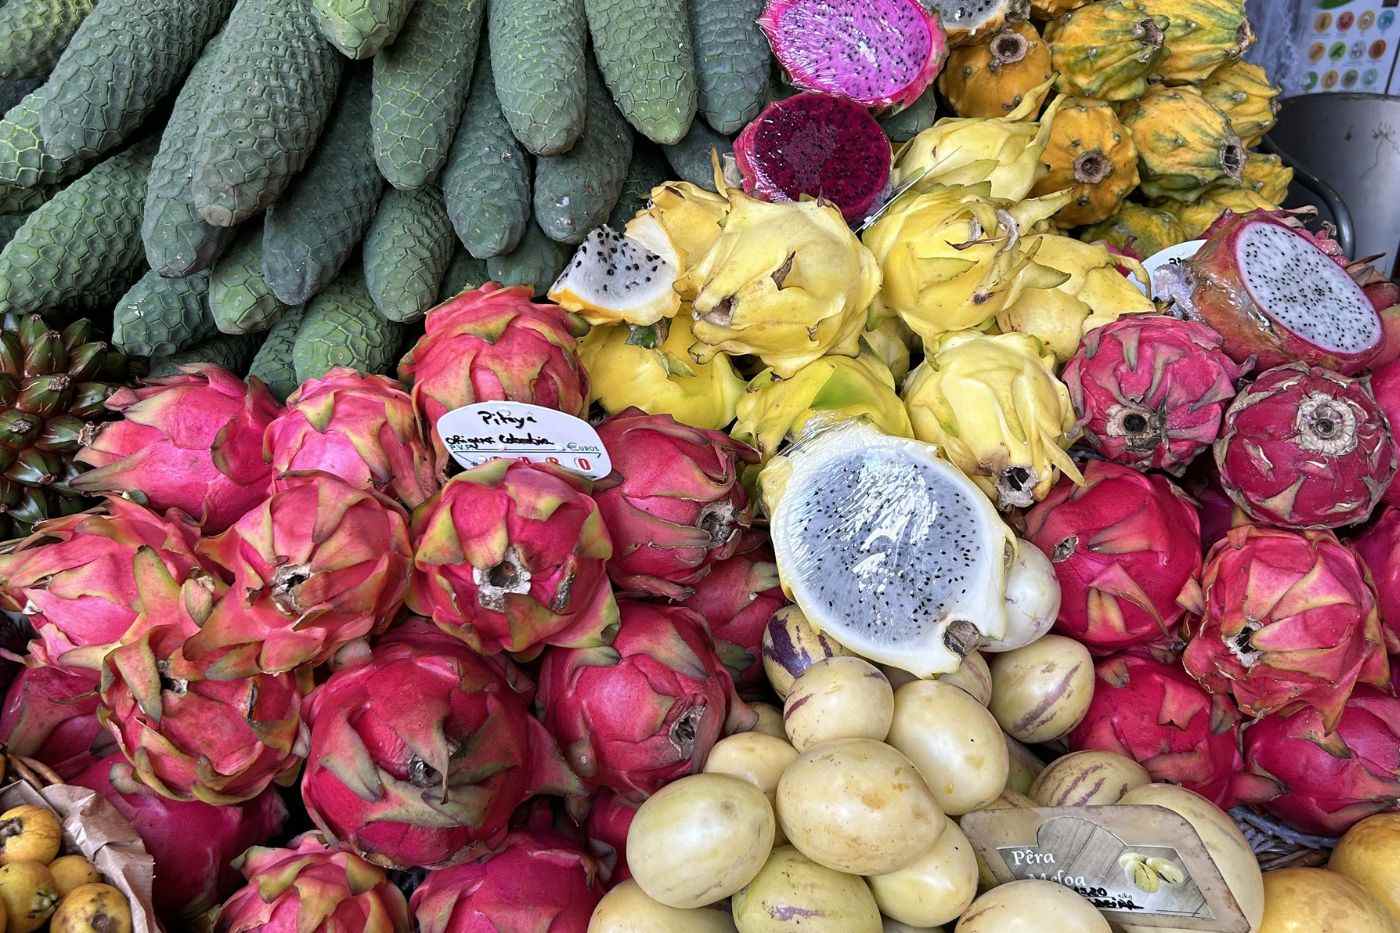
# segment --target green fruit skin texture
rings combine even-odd
[[[463,249],[459,248],[455,252],[443,279],[439,294],[439,303],[447,301],[464,291],[476,289],[490,280],[486,262],[472,256]]]
[[[181,278],[166,278],[150,270],[118,302],[113,312],[112,341],[116,347],[131,356],[164,357],[206,342],[219,333],[208,308],[209,272],[200,272]]]
[[[653,189],[671,178],[672,171],[658,148],[639,140],[634,149],[632,159],[618,199],[607,221],[610,226],[620,229],[648,204]]]
[[[347,367],[369,374],[389,373],[398,362],[403,326],[388,320],[375,308],[359,269],[352,266],[309,304],[295,338],[292,357],[297,383],[322,376],[335,367]]]
[[[448,157],[471,83],[484,19],[485,0],[419,0],[398,40],[375,58],[372,121],[375,158],[384,177],[397,189],[419,189],[435,180]]]
[[[7,111],[43,84],[43,79],[36,78],[32,79],[0,79],[0,114]]]
[[[209,79],[213,72],[218,42],[217,36],[198,61],[177,97],[150,172],[142,229],[142,237],[148,263],[162,276],[182,276],[207,269],[224,249],[232,236],[232,229],[208,224],[196,210],[191,190],[195,139],[202,106],[206,98]]]
[[[0,6],[0,79],[16,79],[42,77],[49,73],[83,20],[93,9],[95,0],[12,0]]]
[[[768,42],[756,22],[765,5],[764,0],[697,0],[690,5],[695,64],[697,72],[699,110],[712,128],[721,133],[736,134],[757,115],[766,102],[770,87],[772,60]]]
[[[588,31],[581,0],[491,0],[488,9],[488,30],[497,96],[503,112],[517,139],[534,155],[553,155],[569,150],[582,134],[587,118],[586,62],[585,49]]]
[[[536,298],[545,294],[563,270],[571,254],[570,249],[546,236],[535,223],[530,223],[518,247],[510,254],[487,259],[486,267],[489,280],[505,285],[530,285]]]
[[[530,158],[512,133],[497,100],[489,53],[483,46],[460,128],[455,138],[441,178],[448,214],[458,238],[472,256],[482,259],[503,255],[516,249],[532,216]]]
[[[209,300],[211,315],[218,330],[227,334],[255,333],[268,329],[288,311],[290,307],[278,299],[267,284],[262,271],[262,228],[255,224],[244,228],[228,251],[222,255],[214,266],[210,277]]]
[[[0,250],[3,250],[28,217],[28,213],[15,213],[11,214],[0,214]]]
[[[880,125],[896,144],[906,142],[932,126],[937,118],[937,102],[935,86],[931,86],[908,107],[894,114],[879,118]]]
[[[289,310],[272,325],[253,359],[247,375],[262,380],[279,401],[284,401],[298,386],[293,360],[293,352],[296,335],[305,313],[302,307]]]
[[[408,322],[417,320],[436,303],[442,280],[450,262],[455,239],[440,192],[433,187],[412,191],[389,190],[385,195],[365,240],[363,256],[367,288],[379,312],[391,321]]]
[[[695,121],[685,139],[675,145],[662,147],[667,160],[680,178],[710,191],[715,190],[711,157],[711,152],[717,150],[721,158],[727,153],[732,152],[732,143],[730,139],[717,133],[702,121]]]
[[[589,118],[584,134],[569,153],[537,159],[533,200],[536,221],[547,236],[560,242],[575,244],[582,242],[591,230],[605,222],[621,193],[633,150],[633,133],[614,106],[596,73],[589,69]]]
[[[145,259],[140,234],[148,174],[156,146],[152,138],[105,160],[37,209],[0,255],[0,313],[80,314],[104,312],[145,272]]]
[[[108,153],[127,140],[186,79],[208,40],[221,28],[235,0],[103,0],[82,23],[56,65],[46,86],[49,90],[42,112],[42,136],[49,154],[63,161],[77,155],[98,156]]]
[[[335,101],[345,59],[317,32],[306,3],[283,0],[240,0],[226,27],[210,86],[219,90],[209,95],[196,139],[192,191],[197,209],[205,220],[217,226],[233,226],[272,205],[311,156]]]
[[[41,134],[41,114],[47,91],[41,86],[13,106],[0,121],[0,184],[26,188],[57,184],[80,173],[91,165],[94,159],[78,156],[62,161],[52,157],[45,146]]]
[[[267,213],[264,220],[263,275],[275,295],[286,305],[304,304],[323,289],[338,275],[366,232],[382,197],[384,184],[373,159],[369,125],[370,83],[363,70],[348,77],[335,111],[310,162],[279,201]]]
[[[641,133],[657,143],[672,144],[680,141],[688,131],[697,111],[698,92],[691,29],[687,11],[687,0],[583,0],[596,60],[621,114]]]
[[[363,59],[375,56],[380,50],[394,41],[414,4],[414,0],[312,0],[312,12],[321,34],[346,56],[353,59]]]
[[[30,213],[46,203],[60,190],[54,186],[30,188],[15,187],[0,183],[0,214]]]
[[[165,357],[156,358],[151,361],[148,379],[156,379],[177,374],[182,366],[204,363],[211,363],[221,367],[236,375],[243,376],[258,347],[258,336],[245,336],[222,335],[191,349]]]

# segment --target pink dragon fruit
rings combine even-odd
[[[222,571],[230,588],[201,628],[184,646],[185,657],[200,663],[210,660],[210,675],[222,678],[291,671],[304,664],[321,665],[346,644],[383,630],[392,622],[407,596],[413,565],[408,518],[396,502],[322,472],[282,476],[273,483],[273,494],[224,533],[200,542],[199,553]]]
[[[526,798],[538,793],[582,793],[582,787],[564,763],[555,742],[529,711],[531,685],[505,660],[495,664],[419,619],[400,624],[379,642],[367,662],[339,670],[310,695],[305,714],[311,729],[310,751],[301,785],[302,799],[314,824],[376,864],[388,867],[445,867],[475,858],[499,846],[506,837],[510,815]]]
[[[1101,654],[1171,639],[1186,613],[1200,609],[1199,576],[1202,566],[1199,519],[1191,502],[1164,476],[1147,474],[1107,461],[1091,461],[1085,470],[1083,486],[1064,479],[1027,514],[1025,536],[1051,558],[1063,597],[1055,628]]]
[[[1346,703],[1338,723],[1328,728],[1318,710],[1306,705],[1268,716],[1248,727],[1243,735],[1246,772],[1240,784],[1245,801],[1257,804],[1301,832],[1337,837],[1363,818],[1382,811],[1393,810],[1400,799],[1400,699],[1368,687],[1358,687]]]
[[[934,81],[948,56],[947,38],[938,19],[917,0],[769,0],[758,23],[793,84],[798,88],[846,97],[869,109],[902,109],[913,103]]]
[[[1294,528],[1332,528],[1366,521],[1396,474],[1397,454],[1387,421],[1365,380],[1352,379],[1298,362],[1268,370],[1239,394],[1227,413],[1224,429],[1214,448],[1222,487],[1254,521]]]
[[[325,839],[320,833],[308,832],[292,840],[289,848],[252,847],[233,862],[248,882],[223,904],[215,928],[218,933],[411,933],[412,919],[404,896],[382,870]]]
[[[108,409],[122,414],[124,419],[105,425],[75,459],[94,468],[73,481],[72,486],[81,492],[123,495],[144,503],[160,513],[175,507],[194,517],[206,533],[220,533],[263,498],[273,472],[262,456],[263,433],[281,409],[259,380],[244,381],[215,365],[185,366],[181,375],[151,381],[143,388],[118,390],[107,402]]]
[[[1218,472],[1211,456],[1196,461],[1182,480],[1182,488],[1196,504],[1201,523],[1202,546],[1207,552],[1234,527],[1248,523],[1248,518],[1223,489],[1220,483]]]
[[[308,732],[301,720],[303,686],[293,676],[264,674],[232,679],[213,679],[203,665],[193,663],[182,653],[185,642],[206,621],[225,588],[208,573],[190,577],[181,585],[152,551],[142,548],[133,560],[137,597],[143,612],[120,646],[111,651],[103,661],[99,718],[109,727],[140,780],[159,793],[176,800],[199,800],[213,804],[232,804],[257,797],[275,780],[290,780],[305,753]]]
[[[1232,695],[1243,714],[1256,717],[1270,714],[1299,701],[1317,708],[1329,729],[1336,725],[1348,697],[1359,683],[1385,688],[1390,672],[1375,599],[1360,560],[1328,531],[1292,531],[1245,525],[1232,529],[1210,553],[1203,576],[1204,614],[1194,628],[1182,659],[1186,670],[1212,693]]]
[[[588,402],[588,381],[577,352],[577,338],[588,330],[581,320],[553,304],[532,302],[529,287],[505,287],[489,282],[474,291],[464,292],[427,313],[425,333],[399,363],[398,378],[412,385],[412,399],[424,427],[436,447],[439,471],[446,469],[447,455],[436,427],[439,418],[448,411],[478,402],[506,400],[537,404],[579,416],[585,415]]]
[[[174,510],[164,518],[133,502],[111,496],[100,509],[45,521],[27,538],[9,546],[0,561],[0,607],[25,614],[42,640],[35,648],[38,659],[97,670],[104,654],[121,639],[137,618],[133,558],[140,549],[151,552],[179,582],[202,569],[193,549],[200,530]]]
[[[264,439],[264,454],[276,473],[319,471],[329,473],[360,489],[371,489],[396,498],[411,510],[432,496],[439,488],[432,454],[420,431],[412,399],[397,381],[380,375],[366,375],[348,368],[335,368],[319,379],[308,380],[288,398],[285,411],[268,426]]]
[[[632,821],[640,804],[607,790],[601,790],[593,796],[584,828],[589,849],[597,861],[603,881],[610,887],[629,879],[632,875],[626,861],[626,842]]]
[[[1211,326],[1222,336],[1224,351],[1241,364],[1252,357],[1261,370],[1297,361],[1351,375],[1365,370],[1385,347],[1384,325],[1372,302],[1344,268],[1319,246],[1315,237],[1266,210],[1224,217],[1208,231],[1206,244],[1182,269],[1186,293],[1178,297],[1183,312]]]
[[[1400,361],[1394,361],[1374,370],[1371,375],[1371,388],[1378,405],[1391,428],[1393,437],[1400,424]],[[1391,505],[1400,505],[1400,484],[1392,481],[1383,495],[1383,501]]]
[[[1227,810],[1234,802],[1234,778],[1244,768],[1239,746],[1239,714],[1229,697],[1209,694],[1178,667],[1137,655],[1117,655],[1097,663],[1095,690],[1087,715],[1068,737],[1072,750],[1092,749],[1119,753],[1140,762],[1155,780],[1180,784],[1204,796]]]
[[[571,841],[551,831],[535,829],[511,833],[501,850],[487,859],[430,872],[414,893],[410,905],[421,933],[474,933],[491,930],[528,930],[534,933],[586,933],[593,910],[603,893],[595,861]]]
[[[592,788],[609,788],[635,801],[646,797],[671,781],[700,770],[712,746],[722,735],[753,726],[757,715],[735,695],[732,680],[715,653],[703,618],[683,607],[625,599],[621,601],[621,624],[612,646],[547,650],[539,673],[538,713],[579,776]]]
[[[718,654],[738,687],[760,686],[765,683],[762,661],[762,639],[770,617],[788,602],[781,589],[775,559],[766,532],[750,528],[742,534],[735,556],[712,564],[711,572],[695,584],[693,594],[682,604],[704,617],[708,624]]]
[[[478,651],[490,654],[504,651],[534,656],[547,644],[582,647],[608,643],[619,618],[606,568],[613,549],[597,503],[588,495],[585,481],[561,469],[519,461],[497,460],[454,476],[436,497],[415,511],[412,530],[415,547],[415,572],[408,606]]]
[[[746,193],[770,201],[796,201],[805,196],[825,199],[835,204],[850,223],[858,223],[872,212],[888,192],[892,161],[891,145],[883,129],[865,107],[846,98],[808,91],[770,103],[734,140],[734,154]]]
[[[125,817],[141,838],[155,863],[156,880],[153,891],[157,911],[166,916],[193,917],[216,905],[239,885],[238,873],[229,863],[250,846],[257,845],[280,833],[289,813],[275,789],[269,789],[245,803],[220,807],[197,801],[173,801],[153,792],[136,778],[130,765],[118,753],[94,762],[70,781],[99,793]]]
[[[1378,521],[1352,542],[1352,547],[1368,569],[1378,600],[1378,607],[1388,654],[1400,654],[1400,508],[1392,506],[1386,509]]]
[[[720,432],[689,427],[664,414],[652,415],[630,408],[601,422],[597,431],[612,459],[614,473],[595,487],[595,499],[616,546],[607,569],[615,584],[624,590],[684,600],[691,594],[693,585],[709,573],[714,562],[733,556],[752,517],[748,496],[739,479],[740,465],[758,461],[758,453]]]
[[[99,677],[94,671],[49,665],[21,668],[8,690],[0,717],[0,740],[10,754],[33,758],[50,767],[66,781],[115,748],[112,736],[101,725],[97,717]]]
[[[1235,394],[1235,385],[1247,370],[1224,354],[1219,335],[1204,325],[1158,315],[1131,315],[1089,332],[1062,374],[1088,441],[1107,459],[1139,470],[1160,469],[1178,475],[1218,438],[1225,409]]]

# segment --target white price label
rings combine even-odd
[[[1158,252],[1143,261],[1143,266],[1152,280],[1152,292],[1149,297],[1162,298],[1161,290],[1157,283],[1159,270],[1174,264],[1178,264],[1194,257],[1206,241],[1201,239],[1179,243]],[[1133,280],[1144,293],[1148,294],[1148,289],[1135,278]]]
[[[549,463],[593,479],[602,479],[612,472],[611,460],[595,429],[584,420],[547,407],[515,402],[484,402],[449,411],[438,420],[437,431],[450,454],[462,467],[471,468],[494,459],[522,459],[538,463]]]

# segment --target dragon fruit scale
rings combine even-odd
[[[775,612],[788,604],[780,585],[777,567],[766,533],[758,529],[749,529],[743,533],[734,556],[714,563],[709,574],[695,584],[693,593],[682,604],[705,618],[720,658],[739,688],[763,684],[762,639],[769,620]]]
[[[33,758],[50,767],[64,780],[70,780],[95,760],[110,752],[115,746],[111,735],[100,723],[97,715],[99,676],[93,671],[54,665],[37,665],[20,669],[8,690],[0,716],[0,740],[10,754]]]
[[[715,651],[704,618],[683,607],[623,599],[617,637],[609,647],[547,650],[540,670],[537,710],[577,774],[591,787],[612,789],[630,800],[644,799],[671,781],[700,770],[712,746],[722,735],[752,727],[757,717],[734,693],[733,683]]]
[[[154,861],[157,881],[153,888],[156,909],[164,916],[194,917],[214,906],[240,885],[238,873],[230,863],[252,845],[259,845],[280,833],[289,813],[275,789],[269,789],[248,801],[237,805],[217,806],[197,801],[174,801],[157,794],[141,783],[121,754],[115,754],[94,762],[70,782],[100,793],[135,829]]]
[[[407,901],[385,872],[351,852],[335,846],[318,832],[307,832],[288,843],[289,848],[251,847],[233,862],[248,882],[222,905],[215,930],[224,933],[411,933],[412,921]]]
[[[912,104],[935,80],[947,57],[947,39],[939,20],[917,0],[769,0],[757,23],[768,39],[775,56],[796,87],[848,98],[868,109],[902,109]]]
[[[583,793],[577,778],[568,770],[551,735],[529,714],[530,684],[507,661],[491,662],[421,620],[409,619],[379,641],[368,658],[336,672],[309,696],[305,714],[310,727],[310,750],[301,786],[302,799],[314,824],[379,866],[400,868],[449,866],[478,856],[500,845],[507,835],[509,817],[519,804],[537,793]]]
[[[438,495],[415,511],[412,528],[416,567],[407,605],[474,649],[491,655],[503,651],[535,656],[545,644],[587,648],[609,642],[617,623],[617,609],[606,567],[614,552],[598,503],[588,495],[586,482],[565,470],[521,461],[497,460],[453,476]]]
[[[432,452],[421,434],[411,397],[397,381],[384,376],[363,374],[347,368],[334,368],[320,378],[307,381],[288,398],[284,412],[269,425],[265,433],[264,452],[276,473],[320,471],[334,475],[357,488],[371,489],[398,499],[407,509],[414,509],[439,489]]]
[[[640,804],[608,790],[602,790],[592,796],[584,828],[588,847],[598,864],[600,875],[607,886],[612,887],[631,878],[631,873],[626,861],[626,843],[632,821]]]
[[[1222,434],[1215,444],[1215,458],[1223,488],[1254,521],[1294,528],[1332,528],[1366,521],[1390,485],[1397,471],[1397,453],[1390,426],[1365,379],[1353,379],[1299,362],[1270,369],[1241,391],[1226,414]]]
[[[567,838],[550,831],[533,829],[510,834],[501,850],[487,859],[430,872],[414,893],[410,903],[421,933],[476,933],[487,930],[530,930],[536,933],[586,933],[593,910],[603,893],[595,860]]]
[[[151,550],[139,549],[133,560],[141,616],[119,646],[103,658],[99,718],[110,729],[139,779],[158,793],[176,800],[199,800],[213,804],[232,804],[258,796],[275,780],[290,780],[306,752],[307,730],[301,718],[304,684],[291,674],[262,674],[226,679],[209,677],[209,666],[191,661],[184,653],[185,643],[208,618],[225,587],[210,574],[199,574],[179,583]]]
[[[1090,331],[1062,373],[1086,438],[1100,454],[1117,463],[1140,470],[1159,469],[1178,475],[1217,439],[1226,407],[1235,395],[1235,386],[1248,369],[1232,361],[1221,349],[1221,338],[1207,326],[1158,315],[1135,315]]]
[[[757,462],[758,453],[721,432],[689,427],[666,415],[649,415],[631,408],[599,423],[597,432],[613,461],[613,474],[595,486],[594,499],[615,545],[607,569],[614,583],[622,590],[685,600],[715,562],[732,556],[751,520],[751,508],[739,475],[742,464]]]
[[[1374,585],[1388,654],[1400,654],[1400,508],[1392,506],[1387,508],[1376,522],[1351,542],[1351,546],[1366,566]]]
[[[1236,775],[1244,768],[1239,746],[1239,714],[1229,697],[1209,694],[1178,667],[1143,656],[1123,654],[1101,660],[1096,666],[1095,691],[1087,715],[1068,737],[1071,749],[1115,752],[1136,760],[1146,768],[1154,780],[1181,784],[1227,810],[1235,801]]]
[[[221,532],[264,497],[273,472],[261,455],[264,429],[281,411],[275,400],[258,379],[242,380],[218,366],[203,364],[183,367],[181,374],[148,382],[144,387],[120,390],[107,401],[108,408],[124,417],[102,427],[75,459],[94,468],[72,481],[73,488],[89,494],[108,493],[135,499],[160,512],[176,507],[193,517],[207,534]]]
[[[1201,595],[1199,577],[1202,567],[1199,518],[1193,504],[1164,476],[1143,473],[1108,461],[1091,461],[1086,467],[1082,486],[1063,479],[1044,501],[1027,513],[1025,536],[1051,559],[1063,596],[1055,630],[1082,642],[1094,652],[1104,654],[1134,646],[1169,641],[1187,612],[1199,610]]]
[[[1371,389],[1377,403],[1391,427],[1393,437],[1400,423],[1400,360],[1385,363],[1371,372]],[[1400,485],[1392,481],[1383,496],[1383,501],[1390,505],[1400,505]]]
[[[435,445],[440,472],[446,467],[446,453],[436,429],[438,419],[447,412],[476,402],[505,400],[537,404],[581,417],[587,409],[588,380],[578,358],[577,339],[587,331],[582,320],[553,304],[532,302],[529,287],[504,287],[490,281],[476,290],[464,292],[428,312],[424,334],[398,364],[398,377],[412,385],[411,396],[423,426]]]
[[[138,615],[133,558],[143,547],[158,558],[173,577],[181,581],[203,569],[193,549],[200,530],[175,510],[163,517],[129,500],[110,496],[100,508],[44,522],[28,537],[6,546],[0,560],[0,607],[26,616],[42,640],[36,647],[38,659],[97,671],[103,655],[133,626]]]
[[[1247,728],[1244,733],[1245,774],[1241,781],[1242,796],[1302,832],[1331,836],[1342,835],[1354,824],[1375,813],[1394,809],[1400,799],[1400,699],[1368,687],[1359,687],[1348,700],[1335,727],[1327,729],[1318,710],[1305,706],[1267,716]]]
[[[223,534],[201,541],[198,552],[223,573],[231,589],[184,648],[186,656],[198,662],[217,656],[210,669],[220,676],[245,676],[259,671],[278,673],[327,662],[343,646],[385,629],[395,618],[408,593],[414,558],[407,516],[395,502],[370,490],[357,488],[327,473],[288,474],[274,481],[272,495]]]
[[[1212,693],[1232,695],[1243,714],[1255,717],[1269,715],[1298,701],[1317,708],[1327,728],[1335,728],[1348,698],[1359,684],[1386,688],[1390,672],[1374,595],[1360,560],[1329,531],[1293,531],[1244,525],[1232,529],[1212,550],[1203,574],[1204,613],[1193,625],[1183,657],[1184,668]]]

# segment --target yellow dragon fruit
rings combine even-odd
[[[1053,79],[1026,93],[1020,105],[1003,118],[943,118],[905,144],[896,155],[892,183],[897,187],[915,179],[918,191],[937,185],[974,185],[990,181],[992,197],[1018,202],[1028,195],[1041,169],[1040,158],[1048,140],[1052,121],[1063,99],[1053,101],[1039,122],[1033,120],[1053,85]]]
[[[580,358],[590,377],[591,398],[612,415],[635,406],[650,414],[668,414],[683,423],[697,428],[722,430],[733,420],[737,405],[744,392],[744,381],[735,371],[729,358],[721,353],[702,365],[687,353],[694,340],[689,312],[683,311],[675,317],[648,327],[611,326],[594,328],[579,345]]]
[[[1017,332],[1037,337],[1061,364],[1067,361],[1077,350],[1084,334],[1125,314],[1152,313],[1156,307],[1121,270],[1126,270],[1144,284],[1148,281],[1147,273],[1136,260],[1123,256],[1114,256],[1104,245],[1086,243],[1060,235],[1041,235],[1030,238],[1040,242],[1036,261],[1068,275],[1069,279],[1052,289],[1029,289],[997,316],[997,324],[1003,332]]]
[[[1199,88],[1203,96],[1227,115],[1234,129],[1247,148],[1253,148],[1276,123],[1279,107],[1277,99],[1281,93],[1281,88],[1271,83],[1265,70],[1254,63],[1239,61],[1226,64],[1217,69]]]
[[[1280,204],[1247,187],[1214,186],[1203,193],[1197,201],[1191,203],[1164,201],[1163,205],[1176,216],[1187,239],[1198,239],[1226,210],[1239,214],[1245,214],[1257,210],[1277,210]]]
[[[1189,239],[1174,213],[1126,201],[1114,216],[1103,222],[1081,231],[1080,238],[1087,242],[1103,241],[1120,250],[1144,259],[1162,250]]]
[[[1052,80],[1053,72],[1049,48],[1032,25],[1023,21],[1010,24],[981,42],[952,50],[939,78],[939,89],[961,117],[1002,117],[1015,110],[1030,92]]]
[[[981,328],[1028,287],[1051,288],[1063,281],[1065,276],[1035,262],[1035,247],[1024,240],[1022,231],[1046,219],[1068,202],[1069,192],[1013,203],[991,199],[985,184],[977,187],[939,187],[902,197],[864,233],[864,241],[878,260],[884,276],[878,304],[881,311],[894,311],[912,330],[927,342],[946,332]]]
[[[1149,75],[1165,55],[1164,43],[1168,22],[1165,17],[1153,15],[1140,0],[1100,0],[1076,8],[1051,24],[1046,33],[1051,49],[1054,69],[1059,73],[1059,87],[1063,93],[1111,101],[1132,100],[1147,92]]]
[[[730,434],[737,440],[758,450],[763,461],[774,455],[785,442],[802,438],[810,427],[863,417],[885,434],[913,438],[913,431],[906,408],[896,392],[894,376],[880,360],[868,355],[853,357],[826,356],[806,365],[790,378],[782,379],[768,368],[752,379],[738,405],[737,420]]]
[[[1060,227],[1075,227],[1099,222],[1112,215],[1139,183],[1138,154],[1131,135],[1119,120],[1112,106],[1105,102],[1086,98],[1068,98],[1054,118],[1048,142],[1041,158],[1046,171],[1030,192],[1039,196],[1070,188],[1074,199],[1056,214],[1054,221]]]
[[[1154,16],[1166,17],[1168,21],[1165,44],[1167,53],[1154,69],[1153,75],[1170,84],[1193,84],[1205,81],[1217,69],[1228,62],[1237,61],[1255,40],[1245,9],[1245,0],[1141,0]]]
[[[1131,132],[1140,157],[1143,192],[1150,197],[1163,197],[1193,202],[1208,188],[1219,183],[1239,186],[1245,161],[1245,149],[1226,116],[1193,88],[1156,86],[1140,99],[1124,107],[1123,123]]]
[[[649,204],[627,224],[627,235],[653,243],[659,238],[646,235],[658,226],[672,246],[674,263],[681,278],[715,244],[730,207],[729,199],[688,182],[670,181],[651,189]],[[694,296],[682,294],[688,299]]]
[[[1031,0],[1030,8],[1032,16],[1043,21],[1053,20],[1073,10],[1086,4],[1090,0]]]
[[[897,315],[888,316],[872,325],[868,324],[860,339],[862,354],[872,355],[888,368],[897,386],[903,381],[911,367],[911,349],[919,343],[917,337]]]
[[[1079,483],[1083,479],[1066,451],[1075,438],[1076,415],[1066,387],[1054,375],[1054,357],[1033,337],[1018,333],[991,335],[974,332],[951,333],[929,346],[927,359],[911,373],[903,391],[916,437],[939,447],[941,454],[964,472],[1003,509],[1027,507],[1045,496],[1062,473]]]
[[[785,379],[811,361],[829,353],[855,356],[870,304],[880,290],[881,270],[874,256],[851,231],[838,209],[822,201],[771,203],[752,198],[731,187],[725,192],[731,208],[719,237],[701,259],[683,275],[678,287],[683,294],[693,294],[694,342],[689,353],[702,364],[721,352],[733,355],[754,354]]]
[[[1283,164],[1279,156],[1258,152],[1249,152],[1242,174],[1242,187],[1254,192],[1269,202],[1281,203],[1285,200],[1294,176],[1294,169]]]

